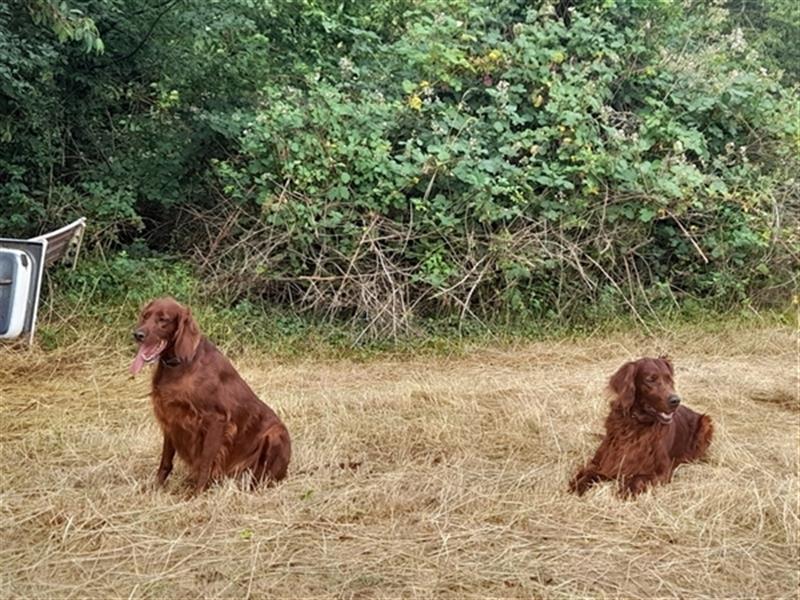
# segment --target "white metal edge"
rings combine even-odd
[[[29,239],[28,241],[36,241],[45,240],[49,237],[56,235],[79,226],[83,229],[86,224],[86,217],[81,217],[71,223],[51,232],[34,237]]]
[[[42,281],[45,268],[44,263],[44,258],[46,255],[48,243],[46,239],[33,238],[29,241],[41,242],[42,246],[42,263],[38,271],[38,280],[36,286],[35,297],[28,342],[31,346],[33,343],[34,335],[36,328]]]
[[[75,270],[80,252],[83,238],[85,233],[86,223],[85,224],[86,218],[81,218],[83,222],[77,235],[77,242],[75,250],[75,254],[73,259],[72,268],[73,272]]]

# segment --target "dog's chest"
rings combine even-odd
[[[173,431],[177,429],[188,430],[193,430],[197,428],[199,417],[190,400],[185,394],[178,391],[157,387],[152,391],[151,399],[156,419],[164,430]]]
[[[607,447],[603,460],[605,470],[617,473],[631,473],[654,472],[662,470],[669,461],[670,449],[674,435],[673,426],[657,425],[639,429],[615,431],[609,433],[606,441]]]

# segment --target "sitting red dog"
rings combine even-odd
[[[133,334],[140,347],[130,370],[134,375],[147,363],[158,362],[153,377],[151,395],[155,414],[163,433],[163,448],[156,484],[163,485],[172,470],[175,452],[186,462],[194,476],[195,494],[203,491],[214,478],[250,471],[254,487],[263,480],[279,481],[285,477],[291,454],[291,446],[288,431],[273,411],[257,397],[228,360],[208,339],[202,336],[189,310],[169,297],[150,301],[142,311],[139,323]]]
[[[713,426],[710,418],[681,405],[673,384],[674,368],[668,358],[644,358],[624,364],[609,380],[609,389],[616,394],[605,422],[606,434],[592,460],[576,474],[570,483],[570,491],[581,495],[597,481],[618,479],[620,495],[633,496],[645,490],[648,485],[670,482],[674,469],[680,464],[696,460],[704,455],[712,439]]]

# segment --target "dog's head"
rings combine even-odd
[[[152,363],[164,355],[173,357],[183,362],[191,360],[200,341],[200,331],[189,310],[170,297],[151,300],[141,311],[139,321],[133,333],[133,337],[140,346],[130,369],[134,375],[147,363]]]
[[[615,396],[614,405],[627,415],[633,414],[641,420],[651,420],[666,424],[671,422],[673,414],[680,404],[680,399],[674,388],[674,368],[668,357],[644,358],[624,364],[609,380],[609,387]]]

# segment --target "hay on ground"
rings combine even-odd
[[[293,435],[295,456],[286,483],[250,493],[237,481],[226,481],[198,498],[187,498],[186,473],[180,462],[165,492],[150,490],[161,442],[147,398],[149,377],[130,378],[125,370],[131,357],[119,351],[103,355],[90,348],[49,352],[0,349],[4,373],[0,386],[0,597],[147,598],[429,596],[462,597],[796,597],[799,583],[799,411],[797,338],[794,332],[775,328],[708,335],[689,330],[654,338],[625,337],[476,349],[459,358],[382,359],[364,363],[344,361],[279,361],[253,353],[235,360],[247,381],[283,417]],[[607,404],[602,391],[607,377],[624,359],[667,351],[674,357],[679,390],[689,406],[714,416],[717,433],[707,462],[680,467],[672,483],[626,503],[614,496],[610,485],[599,486],[581,499],[566,493],[567,479],[596,446]]]

